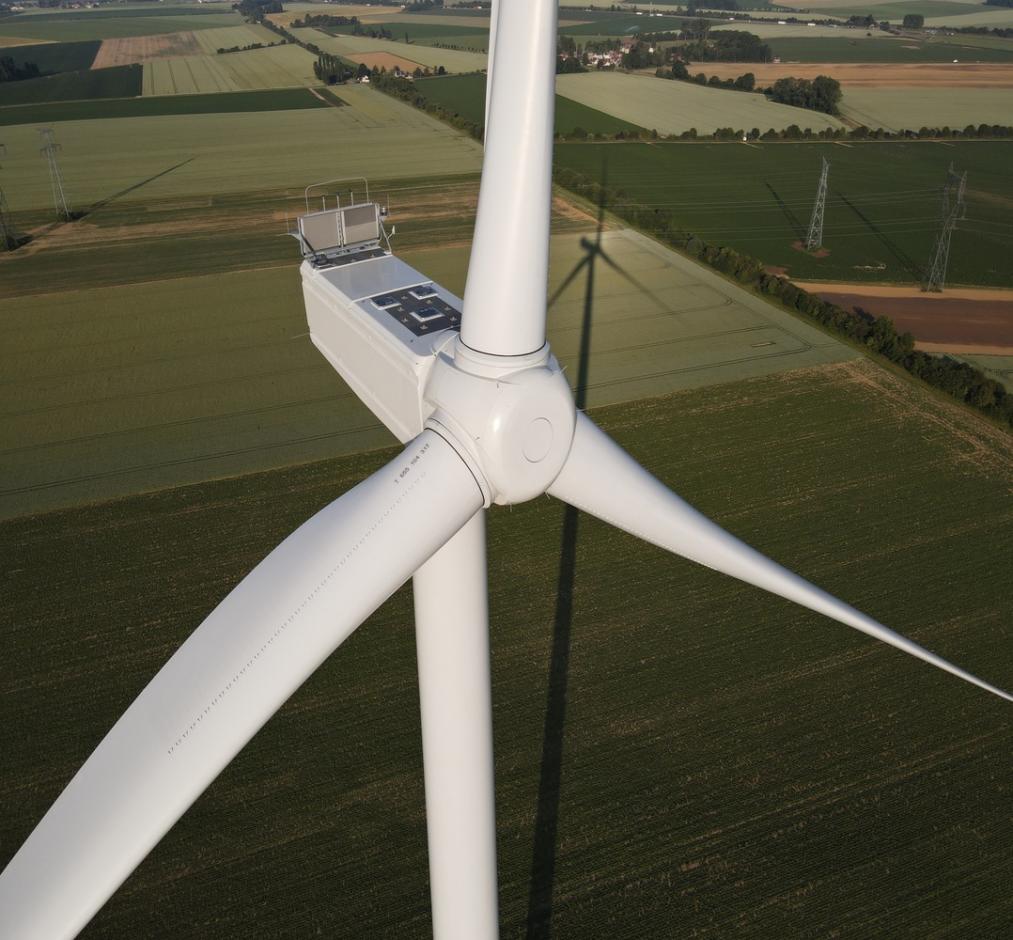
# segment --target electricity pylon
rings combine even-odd
[[[40,128],[39,132],[43,142],[43,147],[39,150],[48,160],[54,206],[58,217],[62,220],[68,221],[72,219],[71,210],[65,192],[62,178],[56,157],[57,151],[63,148],[55,142],[54,134],[51,128]]]
[[[967,217],[964,197],[967,173],[957,174],[951,162],[942,192],[941,209],[942,226],[936,241],[933,259],[922,287],[923,292],[941,292],[944,287],[952,233],[958,221]]]
[[[822,157],[822,169],[815,203],[813,209],[805,245],[807,251],[813,251],[822,247],[824,215],[829,169],[830,165],[826,158]]]
[[[0,185],[0,250],[10,251],[18,247],[18,238],[11,219],[5,194],[2,185]],[[0,156],[6,156],[6,147],[0,143]]]

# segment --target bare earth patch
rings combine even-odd
[[[724,79],[737,77],[746,72],[752,72],[760,85],[769,84],[780,78],[790,76],[812,80],[819,75],[829,75],[846,87],[979,87],[1002,88],[1013,87],[1013,65],[998,63],[924,63],[868,64],[846,63],[802,64],[781,63],[775,64],[705,63],[700,66],[705,73]]]
[[[1003,289],[955,288],[939,293],[926,293],[913,286],[818,282],[798,282],[800,286],[824,299],[847,309],[860,305],[874,314],[890,316],[899,331],[911,332],[918,342],[918,347],[929,351],[947,351],[957,353],[1008,354],[1013,347],[1013,290]]]
[[[156,59],[202,54],[202,50],[192,31],[146,36],[104,39],[92,65],[94,69],[142,63]]]

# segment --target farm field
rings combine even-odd
[[[880,127],[890,130],[917,129],[923,126],[964,128],[967,124],[1001,124],[1013,117],[1013,88],[1005,87],[976,88],[972,87],[936,88],[888,87],[876,88],[852,87],[847,89],[840,106],[842,115],[858,124],[874,128]]]
[[[58,142],[62,144],[61,166],[70,200],[79,206],[102,200],[125,189],[144,184],[144,198],[259,190],[295,186],[340,175],[388,178],[477,172],[481,164],[481,148],[475,141],[420,112],[365,86],[344,86],[340,92],[349,107],[263,113],[206,114],[61,122],[56,129]],[[4,184],[13,213],[46,207],[51,198],[45,164],[39,160],[35,126],[19,125],[5,129]]]
[[[55,101],[79,100],[126,97],[140,94],[142,83],[142,71],[140,65],[127,65],[112,68],[66,72],[39,78],[3,83],[0,87],[0,109],[10,106]]]
[[[59,121],[103,119],[146,116],[244,112],[263,112],[328,107],[328,103],[315,96],[309,89],[288,88],[268,91],[234,92],[219,94],[171,95],[154,98],[98,99],[88,101],[52,102],[0,109],[0,126],[22,124],[47,124]]]
[[[977,12],[941,17],[927,17],[925,25],[929,27],[952,28],[958,28],[966,26],[992,28],[1013,28],[1013,9],[986,9],[978,8]]]
[[[213,54],[151,60],[144,64],[143,94],[150,95],[196,94],[233,91],[267,89],[320,84],[313,71],[314,55],[296,45],[288,44],[273,47],[219,55]]]
[[[713,75],[723,79],[739,77],[747,67],[754,75],[759,86],[771,84],[779,78],[789,76],[811,80],[822,74],[832,76],[846,89],[863,86],[874,88],[887,87],[982,88],[997,87],[1006,88],[1013,87],[1013,61],[1010,65],[992,64],[830,64],[802,65],[782,62],[778,64],[709,63],[700,65],[709,77]]]
[[[92,67],[101,45],[101,41],[90,41],[59,43],[46,43],[5,47],[0,41],[0,58],[11,58],[17,66],[21,66],[28,62],[35,63],[43,76],[60,72],[85,70]]]
[[[650,76],[591,72],[584,74],[558,75],[556,83],[557,93],[584,105],[616,116],[663,134],[677,134],[695,127],[699,134],[709,134],[721,127],[749,129],[757,127],[764,131],[769,128],[782,129],[793,124],[815,130],[842,125],[830,115],[773,103],[762,96],[707,88],[685,82],[663,81]]]
[[[916,338],[919,347],[934,352],[942,351],[973,354],[1013,355],[1013,291],[964,288],[948,288],[941,293],[925,293],[914,287],[818,282],[799,282],[805,289],[847,309],[862,306],[890,317],[894,322],[899,332],[908,331]]]
[[[94,68],[184,56],[215,55],[218,48],[240,47],[257,43],[267,44],[277,42],[279,37],[267,29],[257,25],[244,25],[203,30],[109,39],[103,40]]]
[[[0,445],[5,471],[0,497],[0,517],[365,450],[391,443],[390,437],[313,348],[307,336],[294,243],[286,239],[287,257],[279,267],[194,278],[179,277],[134,285],[22,296],[4,325],[0,372],[4,377]],[[595,405],[852,358],[855,354],[831,338],[653,242],[627,230],[603,233],[603,249],[624,275],[603,264],[596,265],[588,404]],[[580,276],[556,297],[549,313],[549,339],[559,360],[576,378],[581,323],[587,301],[585,277]],[[401,252],[406,261],[461,295],[470,247],[467,242]],[[551,295],[586,256],[578,233],[553,238],[550,285]],[[572,229],[589,231],[591,220],[585,217]],[[143,259],[146,243],[134,240],[134,249]]]
[[[77,14],[73,12],[10,17],[4,20],[0,26],[4,36],[62,42],[173,33],[182,31],[241,26],[243,21],[239,14],[231,12],[200,13],[196,5],[176,15],[145,15],[170,11],[151,8],[131,11],[108,10],[105,15],[97,15],[98,11]]]
[[[633,201],[670,210],[678,223],[707,242],[732,246],[800,279],[918,283],[931,257],[940,213],[939,195],[950,163],[967,172],[967,219],[960,223],[952,239],[948,284],[1013,287],[1013,271],[1008,262],[1013,235],[1008,210],[1013,191],[1009,169],[1013,144],[996,141],[967,141],[943,145],[933,142],[875,142],[840,144],[761,142],[754,144],[556,144],[556,166],[570,168],[597,180],[605,177],[610,188],[623,190]],[[831,163],[824,227],[824,254],[817,258],[800,249],[808,225],[823,155]]]
[[[583,516],[577,537],[570,652],[565,666],[566,716],[558,791],[558,834],[551,858],[532,856],[545,716],[562,518],[558,502],[542,500],[490,513],[489,539],[501,919],[506,938],[546,922],[545,908],[529,913],[529,896],[551,901],[552,936],[756,938],[892,933],[923,938],[1000,936],[1013,916],[1007,776],[1011,739],[1007,705],[856,633],[648,546]],[[712,387],[597,411],[594,418],[682,495],[756,546],[919,641],[1003,686],[1011,685],[1009,572],[1009,437],[862,361]],[[334,654],[214,783],[86,930],[88,939],[152,936],[424,937],[429,935],[423,799],[410,593],[405,588]],[[3,523],[0,528],[4,604],[0,634],[5,719],[0,726],[0,866],[130,700],[229,587],[296,525],[393,455],[385,451]]]
[[[983,371],[985,374],[1004,385],[1007,390],[1013,391],[1013,355],[981,355],[977,354],[971,355],[965,354],[956,357]]]
[[[357,36],[331,36],[318,29],[302,29],[291,30],[300,40],[315,44],[324,51],[340,56],[357,63],[362,56],[380,52],[400,56],[419,65],[435,69],[441,65],[450,73],[464,73],[482,70],[486,68],[486,57],[484,53],[456,50]]]
[[[463,75],[425,79],[417,84],[418,91],[428,100],[457,113],[480,126],[484,125],[486,80],[484,75]],[[582,127],[588,132],[612,135],[620,131],[636,133],[639,127],[613,115],[602,112],[557,95],[555,101],[555,133],[570,134],[575,128]]]
[[[767,42],[775,56],[781,58],[782,62],[821,63],[942,63],[988,62],[1013,63],[1013,40],[998,40],[988,45],[981,40],[991,38],[978,36],[937,38],[932,40],[893,39],[874,34],[874,38],[857,41],[841,38],[812,39],[808,38],[769,38]]]

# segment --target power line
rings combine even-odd
[[[0,250],[11,251],[18,247],[19,241],[17,233],[10,216],[9,208],[3,188],[0,184]],[[6,147],[0,142],[0,156],[6,156]]]
[[[942,192],[941,203],[942,227],[937,237],[933,259],[922,287],[923,292],[941,292],[944,287],[952,233],[958,221],[967,217],[964,199],[967,172],[957,175],[951,162]]]
[[[62,176],[56,158],[56,154],[62,147],[55,142],[54,133],[51,128],[40,128],[39,132],[44,145],[39,151],[47,158],[51,183],[54,206],[58,218],[65,221],[70,221],[72,217],[71,210],[66,197]]]
[[[822,247],[824,215],[827,191],[828,176],[830,165],[826,158],[821,156],[822,165],[816,200],[814,205],[806,240],[806,249],[811,252]]]

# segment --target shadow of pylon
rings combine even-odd
[[[568,682],[579,513],[574,507],[566,505],[564,510],[552,644],[550,659],[530,885],[526,935],[529,940],[546,940],[551,936],[553,894],[556,858],[564,732]],[[549,300],[550,308],[563,292],[586,270],[586,278],[575,393],[576,407],[581,410],[586,406],[593,313],[595,266],[599,257],[619,270],[602,250],[602,237],[605,220],[605,188],[603,184],[599,203],[597,227],[594,241],[582,237],[581,244],[586,253]]]
[[[100,209],[138,189],[194,161],[197,157],[191,157],[134,184],[122,190],[104,198],[94,203],[87,208],[75,214],[75,218],[82,218]]]

